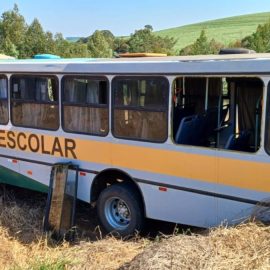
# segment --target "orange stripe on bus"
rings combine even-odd
[[[266,163],[226,158],[219,158],[215,156],[211,156],[174,151],[121,144],[78,139],[73,139],[76,144],[74,152],[78,160],[89,162],[97,163],[120,168],[125,168],[159,174],[161,174],[213,183],[266,192],[270,192],[270,164]],[[56,136],[40,135],[36,135],[40,137],[43,136],[45,149],[52,149]],[[64,146],[66,137],[58,137],[59,143]],[[0,147],[4,145],[5,134],[1,134],[1,142]],[[25,152],[34,152],[26,145]],[[42,149],[37,149],[36,154],[43,154]],[[55,151],[53,155],[60,157],[59,152]],[[17,145],[12,149],[21,150]],[[32,133],[24,133],[27,138]]]

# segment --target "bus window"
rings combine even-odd
[[[263,84],[260,79],[254,78],[195,78],[177,78],[173,85],[173,136],[175,143],[181,144],[217,148],[232,150],[250,152],[255,152],[259,149],[260,145],[261,111],[261,104],[263,89]]]
[[[230,115],[228,123],[224,128],[222,127],[217,131],[220,138],[219,148],[238,151],[251,152],[255,152],[259,149],[261,141],[261,123],[263,87],[263,83],[260,79],[254,78],[226,78],[230,94]]]
[[[102,78],[80,77],[67,76],[63,78],[63,129],[68,132],[88,134],[103,136],[108,135],[109,125],[108,100],[108,83],[106,79]]]
[[[57,79],[51,76],[31,75],[15,75],[11,77],[11,113],[12,123],[16,126],[29,127],[43,129],[54,130],[58,129],[59,125],[58,86]]]
[[[218,106],[220,101],[222,84],[220,78],[185,77],[187,78],[178,78],[174,81],[173,88],[173,126],[172,124],[174,141],[179,144],[193,145],[198,146],[210,146],[212,147],[216,145],[216,135],[214,131],[218,126]]]
[[[116,77],[113,81],[112,85],[113,93],[113,132],[114,136],[121,138],[140,140],[155,142],[164,142],[167,138],[167,132],[168,122],[167,124],[169,85],[167,79],[160,77]]]
[[[7,90],[7,80],[5,77],[1,77],[0,75],[0,124],[2,124],[4,125],[8,123],[8,107]]]

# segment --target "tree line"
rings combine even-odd
[[[209,40],[209,38],[207,38],[206,31],[202,30],[199,36],[194,43],[180,50],[180,55],[194,55],[213,54],[217,54],[221,48],[244,48],[248,49],[253,50],[259,53],[266,53],[270,52],[270,20],[266,23],[258,26],[256,30],[253,34],[247,36],[240,40],[237,40],[229,44],[225,45],[219,42],[214,39]]]
[[[126,52],[151,52],[166,53],[171,56],[175,53],[173,49],[176,42],[175,38],[163,37],[154,34],[152,26],[147,25],[142,29],[136,31],[128,37],[116,37],[108,30],[98,30],[88,37],[79,39],[77,42],[70,42],[65,39],[61,33],[54,34],[49,31],[44,31],[42,26],[36,17],[29,26],[26,22],[24,18],[20,13],[16,4],[13,9],[3,13],[0,20],[0,53],[20,58],[30,58],[37,54],[47,53],[54,54],[67,58],[72,57],[112,57],[114,54]]]
[[[241,47],[251,49],[260,52],[270,52],[270,21],[263,25],[259,25],[255,33],[244,38],[245,39],[235,41],[226,46],[214,39],[209,40],[206,31],[202,30],[199,37],[191,44],[179,51],[174,50],[177,40],[171,37],[161,37],[154,33],[151,25],[147,25],[142,29],[137,30],[128,37],[116,37],[108,30],[97,30],[91,35],[85,38],[81,38],[75,42],[70,42],[65,39],[61,33],[54,34],[49,31],[45,31],[36,17],[29,26],[24,18],[20,13],[17,5],[15,4],[13,9],[5,12],[1,15],[0,22],[0,53],[20,58],[30,58],[37,54],[47,53],[51,54],[55,54],[65,58],[75,57],[92,57],[96,58],[101,57],[112,57],[120,53],[129,52],[141,52],[164,53],[171,55],[187,55],[210,54],[217,54],[222,47]]]

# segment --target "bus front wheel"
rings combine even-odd
[[[141,203],[138,194],[132,190],[132,186],[124,183],[120,183],[118,184],[112,185],[103,190],[100,195],[97,202],[97,212],[100,222],[102,226],[107,232],[117,236],[125,237],[141,231],[143,224],[144,217]]]

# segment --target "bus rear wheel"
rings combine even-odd
[[[120,184],[111,185],[101,192],[97,202],[97,211],[99,220],[102,226],[106,231],[106,232],[111,233],[116,236],[124,237],[133,235],[136,232],[140,232],[143,226],[143,221],[144,219],[142,205],[139,197],[135,191],[131,189],[133,187],[121,182]]]

